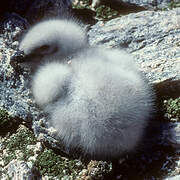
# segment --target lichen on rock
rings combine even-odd
[[[179,97],[175,99],[173,99],[171,98],[167,100],[164,100],[164,109],[166,118],[167,118],[171,121],[175,122],[180,121],[180,97]]]

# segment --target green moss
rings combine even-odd
[[[59,155],[57,155],[51,150],[45,149],[38,157],[36,163],[35,161],[35,166],[37,167],[41,174],[42,175],[46,175],[55,177],[55,176],[60,179],[63,178],[68,177],[68,179],[75,179],[79,173],[84,167],[84,165],[77,160],[69,160],[65,158],[63,158]]]
[[[171,9],[180,7],[180,0],[178,1],[174,2],[176,1],[172,1],[169,3],[167,8],[166,8],[161,9],[167,11],[168,10],[173,10]]]
[[[10,123],[11,119],[11,118],[6,110],[2,109],[0,109],[0,126],[1,128],[5,126],[9,123]]]
[[[170,99],[164,101],[164,108],[166,114],[167,112],[168,118],[169,119],[170,119],[174,118],[178,120],[180,120],[180,97],[175,99],[170,98]]]
[[[40,171],[41,175],[46,175],[52,177],[56,177],[59,179],[69,179],[67,180],[74,179],[78,176],[79,172],[85,167],[80,161],[76,160],[69,160],[60,156],[55,154],[52,150],[45,149],[43,152],[39,152],[39,154],[35,162],[33,162],[33,166],[34,166]],[[4,165],[5,166],[11,161],[14,159],[20,159],[18,160],[28,161],[29,157],[33,156],[35,155],[33,151],[34,150],[26,147],[29,145],[34,145],[38,142],[37,141],[33,133],[29,129],[24,126],[22,126],[18,129],[17,133],[11,135],[4,138],[1,144],[3,153],[3,157]]]
[[[171,9],[175,8],[180,7],[180,1],[175,1],[177,2],[171,1],[168,6],[169,9]]]
[[[109,20],[118,16],[119,13],[117,13],[119,12],[113,9],[108,6],[104,5],[101,5],[95,9],[96,14],[95,17],[96,19],[103,20]],[[82,0],[84,1],[79,1],[79,3],[75,5],[73,5],[73,8],[78,9],[91,9],[90,4],[91,6],[91,1],[89,0]]]
[[[108,20],[114,18],[118,16],[118,11],[114,10],[111,8],[107,6],[103,5],[99,6],[96,10],[96,18],[104,20]]]
[[[16,153],[15,153],[18,149],[21,153],[22,151],[22,157],[19,158],[22,160],[26,160],[31,156],[33,155],[33,151],[31,149],[27,149],[28,144],[29,145],[32,145],[36,144],[36,139],[32,132],[28,129],[23,126],[22,125],[22,129],[21,127],[16,134],[12,134],[10,137],[6,137],[2,143],[2,146],[6,148],[7,152],[7,156],[6,154],[4,158],[6,164],[7,164],[13,159],[14,159],[18,158]]]

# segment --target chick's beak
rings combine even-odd
[[[16,68],[18,65],[19,64],[24,62],[25,60],[25,55],[23,51],[18,51],[11,57],[10,61],[10,65],[14,68]]]

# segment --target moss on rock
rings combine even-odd
[[[174,2],[176,1],[171,1],[168,6],[169,9],[171,9],[175,8],[180,7],[180,0],[178,1]]]
[[[96,18],[103,20],[109,20],[118,16],[119,15],[118,11],[115,10],[105,5],[103,5],[99,6],[96,10]]]
[[[31,162],[32,166],[40,173],[42,177],[46,176],[50,179],[72,180],[89,179],[87,178],[94,179],[101,179],[111,171],[112,167],[108,163],[99,161],[94,161],[90,162],[88,166],[84,164],[78,159],[69,159],[61,156],[57,154],[52,150],[45,147],[43,148],[42,144],[40,143],[34,135],[33,132],[23,125],[20,125],[16,132],[12,134],[10,134],[3,138],[1,138],[0,145],[0,157],[1,161],[0,166],[0,173],[7,175],[6,170],[1,171],[4,167],[8,167],[9,163],[14,160],[18,160],[22,161],[26,163]],[[41,148],[38,148],[38,143],[41,144]]]
[[[6,110],[2,109],[0,109],[0,127],[3,128],[1,127],[5,126],[10,123],[11,118],[10,117],[10,116]]]
[[[78,160],[69,160],[66,158],[61,157],[61,156],[56,154],[51,150],[45,149],[38,157],[36,163],[35,161],[35,166],[37,167],[41,174],[42,175],[52,176],[56,176],[59,179],[75,179],[83,168],[85,168],[85,166]]]
[[[106,5],[102,5],[98,6],[98,7],[94,9],[95,13],[96,13],[95,18],[99,20],[105,20],[103,21],[109,20],[118,16],[119,14],[119,12]],[[73,8],[78,9],[92,9],[91,6],[91,1],[89,0],[78,0],[77,2],[73,4]]]
[[[16,159],[20,159],[26,161],[29,157],[33,155],[33,153],[32,149],[27,149],[28,144],[29,145],[33,145],[36,144],[36,139],[34,135],[29,129],[24,126],[22,126],[18,129],[17,133],[15,133],[10,136],[5,137],[2,142],[2,146],[5,153],[3,155],[4,164],[7,165],[11,160]]]
[[[179,121],[180,119],[180,97],[179,97],[175,99],[173,99],[171,98],[167,100],[164,100],[164,110],[167,118],[174,121]]]

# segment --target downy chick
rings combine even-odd
[[[86,42],[84,31],[74,23],[60,20],[53,20],[38,24],[30,30],[20,44],[20,49],[32,59],[24,59],[32,66],[31,62],[35,62],[36,71],[33,77],[32,84],[32,88],[33,94],[38,105],[43,108],[45,112],[49,113],[48,119],[56,129],[60,138],[64,145],[66,152],[71,153],[76,151],[80,151],[82,157],[88,157],[99,160],[109,160],[118,158],[126,154],[134,152],[141,147],[141,143],[145,130],[154,111],[154,96],[150,86],[136,67],[131,56],[122,51],[116,50],[110,50],[94,47],[89,47]],[[37,58],[38,51],[40,47],[46,47],[46,51],[40,51],[41,58]],[[51,32],[45,31],[51,27]],[[37,30],[42,33],[37,36]],[[58,28],[52,28],[53,25]],[[32,37],[38,37],[33,39]]]

